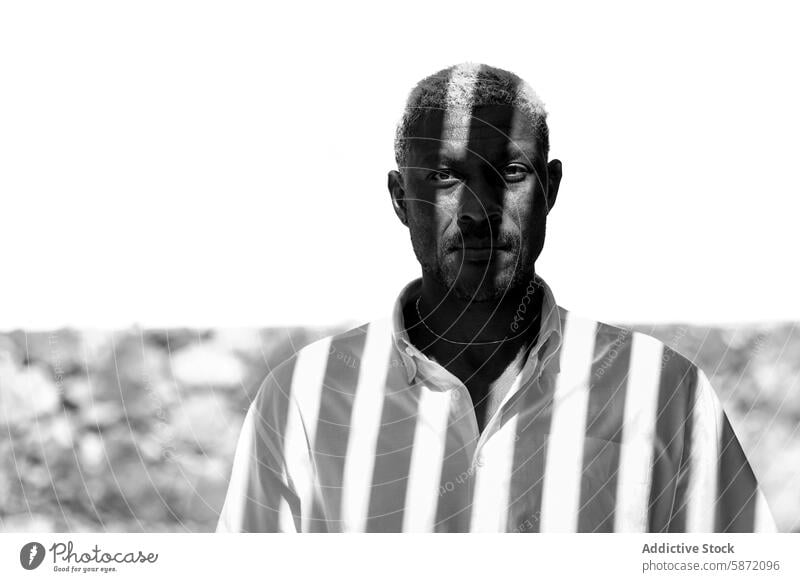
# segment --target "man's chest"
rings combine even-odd
[[[660,346],[647,340],[635,347],[611,341],[571,342],[568,331],[581,329],[567,324],[566,348],[559,354],[560,371],[546,371],[513,387],[502,397],[491,422],[482,430],[477,421],[475,400],[463,382],[454,383],[452,389],[442,389],[442,382],[408,381],[405,367],[391,367],[386,377],[369,383],[358,373],[327,375],[320,398],[301,408],[304,426],[317,428],[307,439],[318,499],[314,510],[329,529],[348,531],[643,531],[661,528],[669,520],[683,451],[688,402],[686,387],[691,384],[690,370],[665,365]]]
[[[658,443],[654,433],[624,440],[622,428],[626,411],[605,395],[592,395],[591,383],[579,384],[555,400],[557,378],[543,378],[515,394],[482,434],[479,428],[473,401],[466,387],[446,392],[433,390],[423,384],[394,394],[395,398],[386,399],[368,430],[363,419],[353,417],[326,431],[328,440],[335,431],[343,442],[335,451],[319,438],[312,452],[321,502],[318,509],[333,528],[349,531],[352,526],[344,500],[354,495],[348,475],[361,471],[362,495],[368,496],[366,531],[646,531],[652,519],[666,519],[674,493],[677,459],[667,454],[657,455]],[[373,440],[365,447],[362,435],[371,430]]]

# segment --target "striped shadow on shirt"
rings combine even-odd
[[[648,531],[653,532],[680,532],[685,530],[685,513],[680,510],[679,479],[683,473],[683,456],[687,447],[687,438],[691,440],[693,417],[691,402],[698,369],[688,360],[667,346],[663,346],[662,367],[658,400],[658,414],[656,420],[656,437],[653,442],[653,470],[652,485],[649,503],[649,512]]]
[[[471,466],[472,456],[477,439],[465,434],[461,410],[451,402],[445,448],[441,465],[441,473],[439,481],[437,510],[434,531],[439,532],[464,532],[469,530],[474,484],[474,470]]]
[[[250,523],[245,523],[246,504],[259,504],[260,500],[255,497],[250,484],[254,482],[249,473],[258,467],[255,446],[253,439],[255,432],[253,417],[257,414],[255,406],[251,405],[246,413],[235,452],[235,458],[240,460],[233,464],[226,497],[217,526],[217,532],[255,531],[255,525],[250,519]],[[273,504],[273,509],[268,506],[263,508],[264,512],[276,511],[277,504]],[[272,531],[278,531],[276,526]]]
[[[393,338],[389,319],[368,324],[366,341],[361,360],[357,387],[351,415],[350,435],[347,443],[342,488],[343,493],[341,511],[343,531],[362,532],[366,530],[376,448],[380,426],[381,410],[387,378],[390,373],[400,374],[403,370],[391,363],[400,361],[393,348]]]
[[[578,532],[614,532],[618,482],[622,448],[624,416],[633,341],[632,332],[603,324],[598,324],[590,380],[590,388],[586,424],[580,503],[578,521]]]
[[[295,358],[290,358],[271,371],[260,388],[247,414],[240,438],[241,453],[245,455],[245,462],[234,463],[234,469],[242,474],[232,476],[226,503],[231,503],[233,507],[226,507],[224,513],[230,512],[233,531],[256,532],[298,531],[300,510],[299,500],[285,485],[287,480],[284,439],[287,422],[290,412],[291,386],[295,365]],[[241,454],[237,446],[236,459]],[[282,513],[285,521],[281,522]]]
[[[683,492],[684,498],[680,502],[686,506],[682,511],[685,521],[686,532],[714,532],[715,512],[717,494],[718,460],[719,445],[717,428],[723,413],[712,388],[703,374],[699,374],[696,387],[693,392],[691,438],[688,444],[686,478],[687,485]]]
[[[685,523],[685,531],[733,533],[737,532],[774,531],[774,523],[749,463],[717,396],[704,373],[698,372],[692,396],[693,411],[691,431],[692,439],[688,446],[684,461],[686,465],[684,480],[685,484],[678,496],[680,514]]]
[[[331,342],[322,385],[318,420],[313,450],[321,496],[314,498],[310,532],[341,531],[341,511],[343,477],[347,450],[350,434],[350,424],[362,356],[367,336],[366,325],[344,334],[334,337]]]
[[[614,522],[614,532],[647,532],[649,525],[649,497],[653,489],[654,467],[654,443],[658,441],[656,430],[659,412],[658,405],[662,376],[662,365],[663,345],[656,339],[638,333],[633,335],[622,426],[622,435],[617,483]]]
[[[309,454],[309,443],[315,443],[323,384],[330,350],[331,338],[327,337],[308,346],[298,352],[292,382],[291,394],[303,416],[292,414],[288,416],[285,441],[286,461],[294,481],[297,485],[302,519],[302,531],[307,532],[318,529],[319,524],[312,522],[312,508],[316,498],[321,496]],[[281,514],[281,524],[288,524],[293,517],[287,514],[288,507],[283,506]]]
[[[489,439],[484,441],[483,446],[476,459],[478,470],[475,475],[475,482],[470,519],[470,532],[504,532],[508,526],[508,515],[511,498],[511,483],[514,473],[515,447],[519,414],[508,413],[513,409],[508,409],[500,414],[498,426]],[[511,389],[516,393],[516,385]],[[515,382],[519,382],[522,378],[518,377]]]
[[[367,532],[401,532],[404,521],[404,510],[416,425],[417,408],[420,397],[420,386],[416,384],[410,386],[399,368],[393,368],[393,373],[389,373],[384,389],[381,414],[380,429],[377,439],[367,522]]]
[[[580,485],[583,466],[584,442],[588,404],[588,380],[591,370],[597,326],[595,322],[576,317],[569,313],[564,324],[564,337],[560,352],[560,373],[557,379],[553,400],[549,433],[545,458],[544,478],[542,491],[540,532],[575,532],[578,525],[578,511],[580,500]]]
[[[769,512],[746,457],[717,396],[704,374],[698,373],[696,385],[693,395],[692,437],[685,460],[686,466],[685,487],[679,494],[680,514],[685,523],[686,532],[740,532],[769,531],[774,528]]]
[[[686,417],[681,413],[675,414],[670,405],[680,383],[673,375],[682,367],[664,365],[664,344],[646,335],[569,317],[561,357],[561,373],[557,381],[546,449],[540,518],[541,531],[575,532],[649,531],[654,511],[668,522],[671,497],[662,495],[675,481],[674,467],[680,462],[681,440],[674,447],[672,438],[663,438],[658,429],[673,435],[671,424]],[[515,469],[529,458],[515,460]],[[514,486],[512,500],[521,493]],[[530,454],[530,459],[544,456]]]
[[[516,427],[516,436],[509,494],[507,531],[518,533],[535,533],[540,531],[541,501],[547,449],[547,434],[549,430],[552,399],[552,391],[539,392],[540,385],[535,384],[524,391],[522,405],[523,415],[518,419]],[[542,379],[541,383],[546,383],[548,379]]]
[[[778,529],[769,506],[761,488],[757,487],[755,512],[754,521],[754,533],[776,533]]]
[[[715,531],[725,533],[755,532],[756,523],[756,505],[758,498],[757,483],[752,470],[736,437],[727,415],[723,414],[720,447],[720,456],[717,485],[718,489],[716,510]]]
[[[433,532],[439,498],[439,486],[442,473],[442,461],[445,453],[447,429],[452,398],[451,390],[432,390],[422,384],[412,451],[402,528],[403,532]]]
[[[516,533],[536,533],[541,531],[542,499],[547,454],[555,385],[560,374],[554,371],[560,367],[564,346],[564,340],[560,347],[552,356],[556,361],[544,368],[539,378],[527,379],[521,390],[522,394],[520,417],[517,421],[508,504],[506,531]],[[559,325],[562,335],[567,326],[567,321],[571,316],[569,312],[561,308],[553,308],[558,309]]]

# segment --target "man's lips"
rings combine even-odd
[[[507,245],[465,245],[453,248],[450,252],[461,252],[465,260],[485,260],[490,258],[497,253],[501,251],[507,251],[511,248]]]
[[[506,250],[510,249],[510,245],[504,244],[467,244],[463,245],[456,245],[449,247],[448,251],[453,252],[463,250]]]

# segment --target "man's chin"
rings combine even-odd
[[[458,299],[475,303],[496,303],[513,290],[513,280],[489,282],[472,282],[456,280],[449,287]]]
[[[496,303],[509,294],[513,294],[516,288],[521,284],[526,284],[531,277],[521,272],[511,273],[503,272],[495,273],[493,278],[484,278],[479,275],[475,276],[469,275],[463,270],[456,272],[450,272],[446,269],[429,267],[422,269],[436,280],[455,297],[462,301],[476,303]]]

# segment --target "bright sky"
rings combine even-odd
[[[800,282],[796,257],[800,242],[800,145],[797,17],[785,3],[676,2],[582,3],[442,2],[352,3],[139,2],[5,2],[0,9],[0,244],[3,253],[0,290],[0,327],[123,326],[332,324],[371,319],[387,310],[400,288],[419,273],[406,231],[391,212],[385,173],[394,167],[391,139],[407,93],[419,77],[468,59],[514,70],[532,84],[549,108],[552,154],[564,163],[564,178],[538,268],[563,306],[598,320],[717,322],[800,319]]]

